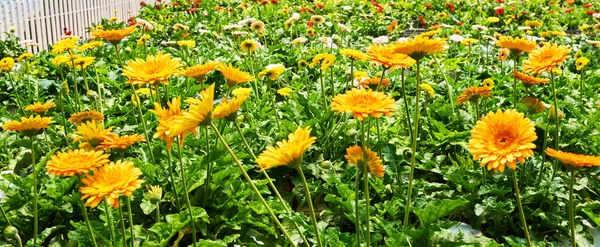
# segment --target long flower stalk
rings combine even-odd
[[[296,166],[297,171],[298,171],[301,178],[304,186],[306,199],[308,203],[310,211],[311,217],[315,230],[315,236],[317,240],[317,246],[322,247],[323,246],[322,241],[319,234],[318,223],[313,205],[312,200],[310,193],[310,189],[304,174],[299,164],[302,161],[300,160]]]
[[[524,212],[521,201],[517,178],[516,171],[511,169],[512,171],[513,178],[513,182],[518,208],[519,208],[520,216],[526,239],[527,243],[529,247],[532,247],[532,244],[530,238],[528,229]]]
[[[254,184],[254,183],[249,176],[239,160],[235,154],[221,135],[216,126],[211,122],[210,126],[216,134],[220,142],[224,145],[228,152],[232,157],[246,180],[250,185],[252,189],[258,197],[262,204],[266,208],[273,220],[280,229],[284,235],[288,240],[291,246],[297,247],[290,235],[274,213],[263,197],[260,192]]]
[[[283,198],[279,192],[277,188],[273,183],[272,180],[268,174],[265,169],[260,169],[262,174],[264,175],[269,184],[269,185],[276,195],[279,200],[282,204],[286,213],[290,214],[293,212],[288,206],[286,202]],[[234,121],[234,125],[244,144],[246,148],[253,158],[255,161],[257,158],[252,150],[243,134],[239,125],[236,121]],[[299,226],[295,221],[294,225],[296,229],[299,233],[304,242],[307,247],[310,247],[309,243],[304,234],[301,230]]]
[[[408,223],[409,216],[410,212],[412,192],[413,186],[414,175],[414,171],[416,160],[416,154],[418,145],[417,140],[418,142],[419,115],[420,111],[419,107],[420,93],[420,83],[421,79],[420,74],[420,60],[417,60],[416,65],[416,78],[417,76],[416,84],[415,109],[414,126],[413,126],[411,157],[411,164],[409,177],[408,192],[406,202],[405,211],[405,215],[403,223],[403,228],[406,230]]]
[[[37,184],[37,171],[36,167],[35,158],[34,141],[33,136],[30,136],[30,142],[32,166],[33,186],[33,200],[34,222],[34,229],[33,240],[34,246],[37,246],[38,224],[38,205],[37,201],[38,197]],[[85,212],[85,207],[84,210]]]
[[[178,155],[180,167],[181,177],[182,183],[184,190],[184,194],[190,217],[190,221],[192,232],[192,234],[193,246],[196,247],[196,241],[197,243],[196,235],[195,222],[191,205],[190,199],[189,199],[187,183],[185,173],[185,168],[183,164],[182,153],[182,149],[180,145],[176,144],[178,148]]]

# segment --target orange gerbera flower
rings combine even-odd
[[[102,123],[96,123],[95,121],[91,121],[77,126],[77,130],[75,133],[76,137],[74,139],[73,143],[84,141],[79,144],[79,148],[89,150],[102,150],[103,148],[102,143],[108,138],[116,136],[114,133],[110,133],[113,127],[107,128],[109,129],[104,129]]]
[[[164,108],[157,103],[154,103],[155,109],[150,111],[158,117],[159,123],[154,134],[153,138],[159,138],[165,141],[167,149],[170,152],[172,149],[172,144],[174,140],[174,136],[170,136],[171,132],[175,125],[177,119],[179,119],[183,114],[181,110],[181,97],[176,97],[178,98],[173,98],[171,102],[167,102],[168,108]],[[182,144],[182,141],[189,132],[179,134],[180,140],[180,144]],[[191,133],[197,134],[197,132],[194,128]]]
[[[203,82],[207,74],[212,71],[216,69],[221,63],[217,61],[212,61],[204,64],[192,66],[188,68],[181,72],[182,75],[193,78],[198,82]]]
[[[492,95],[492,91],[490,87],[486,86],[475,86],[467,88],[457,99],[458,104],[462,104],[468,101],[472,103],[476,103],[480,98],[488,98]]]
[[[358,146],[353,146],[346,149],[347,153],[345,157],[351,165],[357,166],[360,170],[364,172],[365,168],[374,176],[381,178],[384,176],[384,168],[381,160],[376,153],[367,148],[363,153],[362,147]]]
[[[125,135],[121,136],[113,135],[109,135],[102,141],[101,145],[104,150],[116,149],[120,149],[124,150],[135,143],[145,141],[144,137],[138,134],[134,134],[132,135]]]
[[[534,127],[536,125],[523,115],[515,110],[508,110],[504,111],[498,110],[496,113],[492,112],[482,118],[471,131],[471,138],[468,145],[470,151],[473,155],[473,160],[480,160],[482,167],[487,165],[488,170],[492,169],[496,172],[503,172],[506,165],[515,170],[518,161],[523,163],[527,157],[533,156],[533,150],[536,146],[533,143],[537,138]]]
[[[37,134],[40,130],[44,128],[48,128],[50,124],[54,123],[52,117],[29,116],[29,118],[21,117],[21,121],[10,121],[4,124],[2,127],[5,130],[10,130],[20,132],[27,136],[33,136]]]
[[[532,74],[540,75],[543,72],[549,72],[556,69],[563,62],[570,57],[569,54],[571,50],[566,46],[559,45],[555,44],[547,44],[542,47],[535,50],[530,53],[528,59],[523,62],[523,71]]]
[[[370,116],[377,118],[381,117],[381,115],[386,115],[390,116],[396,108],[396,103],[393,98],[381,92],[374,91],[370,89],[367,90],[363,88],[359,89],[353,88],[345,93],[336,95],[332,100],[331,106],[332,110],[341,113],[351,113],[354,117],[360,121]]]
[[[276,147],[268,146],[264,152],[259,155],[256,161],[261,169],[269,169],[278,166],[289,166],[297,168],[305,151],[316,141],[316,137],[310,137],[310,127],[302,128],[298,127],[294,133],[289,134],[288,139],[277,142]]]
[[[518,56],[519,55],[523,52],[528,52],[528,53],[537,48],[537,46],[535,42],[534,41],[530,41],[524,38],[516,37],[518,38],[512,37],[506,37],[502,36],[497,42],[496,45],[510,50],[510,51],[514,56]]]
[[[227,83],[228,87],[231,88],[238,84],[246,82],[252,81],[255,79],[250,73],[242,71],[234,67],[230,64],[222,64],[218,66],[217,70],[221,72],[225,78]]]
[[[79,112],[71,115],[69,119],[69,121],[76,125],[78,125],[91,121],[101,122],[104,118],[103,114],[95,110],[88,110],[90,111]]]
[[[44,113],[48,110],[56,106],[56,104],[52,102],[47,102],[43,104],[40,103],[40,102],[36,102],[33,104],[29,105],[24,109],[27,110],[33,111],[39,114],[43,114]]]
[[[129,79],[126,83],[135,84],[148,84],[154,86],[160,83],[168,84],[168,79],[173,75],[179,72],[180,68],[182,65],[180,60],[176,58],[172,58],[170,54],[164,54],[160,51],[156,56],[150,55],[144,60],[138,58],[134,61],[129,61],[123,71],[123,75],[127,76]]]
[[[394,49],[392,45],[388,45],[384,46],[380,45],[370,45],[366,52],[370,55],[372,61],[376,62],[387,69],[394,69],[398,67],[405,68],[407,69],[413,66],[417,61],[405,54],[398,53],[394,53],[393,50]]]
[[[426,55],[441,52],[445,50],[447,45],[446,43],[446,39],[431,39],[428,37],[419,36],[413,39],[409,39],[392,45],[393,49],[392,50],[396,53],[404,54],[409,56],[415,60],[419,60],[426,56]]]
[[[536,98],[530,97],[526,97],[520,100],[521,104],[522,102],[526,107],[526,109],[529,114],[536,114],[545,111],[545,108],[542,102],[538,101]]]
[[[382,79],[380,78],[374,77],[376,78],[370,78],[362,80],[357,84],[359,85],[357,86],[366,88],[367,87],[373,88],[377,88],[378,86],[382,88],[386,88],[391,85],[391,80],[387,78]]]
[[[89,151],[81,149],[69,150],[66,152],[60,152],[50,157],[50,159],[46,165],[46,170],[51,174],[58,176],[72,176],[76,175],[87,174],[94,168],[102,166],[105,164],[109,163],[109,155],[105,154],[101,151]]]
[[[517,79],[522,82],[526,87],[530,87],[534,85],[541,84],[547,84],[549,80],[546,78],[538,78],[516,71],[513,72],[513,73],[516,78]]]
[[[82,194],[82,200],[87,199],[85,205],[94,208],[105,198],[106,202],[114,208],[119,208],[119,199],[120,195],[131,196],[136,189],[140,188],[144,180],[138,178],[142,175],[141,169],[134,167],[133,163],[129,161],[117,161],[103,166],[93,173],[94,174],[81,179],[84,186],[79,189]]]
[[[107,30],[105,30],[97,29],[90,32],[93,38],[100,38],[105,40],[114,45],[118,45],[122,39],[123,39],[127,36],[136,31],[136,26],[131,26],[123,29]]]
[[[564,164],[568,166],[575,167],[585,167],[600,166],[600,156],[594,156],[578,154],[560,151],[561,150],[555,150],[551,148],[547,148],[545,151],[547,155],[548,155],[559,160]]]

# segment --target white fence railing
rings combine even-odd
[[[11,27],[15,29],[15,33],[22,41],[29,40],[39,44],[41,46],[29,48],[29,52],[35,52],[46,49],[48,45],[51,45],[60,40],[64,33],[64,27],[73,32],[72,35],[76,35],[86,39],[90,35],[86,32],[86,28],[91,28],[93,23],[97,22],[104,18],[118,17],[120,21],[125,21],[131,16],[136,15],[138,10],[141,8],[140,3],[142,0],[0,0],[0,39],[4,40],[6,37],[6,32],[10,32]],[[144,0],[148,4],[154,4],[155,0]],[[113,12],[117,9],[117,13]]]

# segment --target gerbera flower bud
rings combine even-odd
[[[160,186],[156,185],[152,185],[148,191],[147,195],[148,197],[148,198],[152,204],[155,204],[160,202],[162,198],[162,189]]]

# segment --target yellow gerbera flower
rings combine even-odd
[[[77,42],[79,38],[75,36],[73,37],[69,37],[61,40],[55,43],[52,47],[52,53],[59,54],[73,50],[76,46]]]
[[[73,63],[77,68],[81,69],[85,69],[95,61],[95,57],[76,57],[78,58],[74,59]]]
[[[176,119],[174,125],[171,130],[168,134],[169,137],[174,137],[186,133],[191,132],[197,134],[196,128],[199,126],[207,126],[211,124],[212,118],[214,95],[214,89],[215,85],[213,83],[211,86],[200,93],[200,101],[198,99],[196,104],[192,104],[188,110],[182,114],[182,116]]]
[[[323,53],[317,55],[313,58],[312,63],[308,66],[312,68],[314,67],[318,64],[321,64],[320,69],[324,71],[325,70],[326,70],[331,66],[332,66],[335,60],[336,59],[334,55],[327,53]]]
[[[398,67],[405,68],[409,68],[413,66],[417,61],[405,54],[398,53],[394,53],[393,50],[394,49],[392,45],[384,45],[386,46],[378,45],[372,45],[368,47],[367,52],[371,57],[371,60],[377,62],[385,68],[392,70]]]
[[[366,170],[374,176],[381,178],[384,176],[384,168],[381,160],[376,153],[367,148],[363,153],[362,147],[358,146],[352,146],[346,149],[347,153],[345,157],[348,161],[348,163],[355,166],[359,169],[364,172]]]
[[[109,133],[114,127],[107,128],[109,129],[104,129],[102,123],[96,123],[95,121],[91,121],[77,126],[77,131],[74,133],[76,136],[73,141],[73,143],[84,141],[79,144],[79,148],[87,150],[102,150],[103,148],[102,144],[107,138],[117,136],[113,133]]]
[[[107,30],[99,29],[94,30],[90,32],[93,38],[100,38],[105,40],[114,45],[118,45],[122,39],[129,35],[137,30],[136,26],[131,26],[126,28],[122,29]]]
[[[216,69],[221,63],[217,61],[211,61],[204,64],[191,66],[181,72],[181,74],[195,79],[198,82],[203,82],[207,74],[212,71]]]
[[[250,88],[244,88],[240,87],[235,89],[231,92],[233,96],[240,97],[246,96],[247,98],[252,93],[252,89]]]
[[[538,21],[531,20],[527,20],[526,22],[525,20],[525,25],[531,27],[540,27],[544,24],[542,22]]]
[[[160,51],[156,56],[150,55],[144,60],[138,58],[134,61],[129,61],[123,71],[123,75],[127,76],[129,79],[127,83],[138,84],[148,84],[154,86],[160,83],[168,84],[168,79],[173,75],[179,72],[180,68],[182,65],[180,60],[172,58],[170,54],[164,54]]]
[[[97,47],[101,46],[105,43],[104,42],[98,41],[91,41],[93,42],[89,42],[82,45],[77,48],[80,52],[84,52],[88,50],[92,50]]]
[[[282,64],[271,64],[267,66],[266,65],[265,69],[258,74],[258,77],[261,78],[266,76],[267,77],[271,80],[277,80],[277,79],[285,70],[285,66]]]
[[[540,75],[543,72],[549,72],[556,69],[563,62],[569,57],[570,49],[566,46],[559,45],[555,44],[547,44],[542,47],[535,50],[530,53],[528,59],[523,62],[523,71],[532,74]]]
[[[110,162],[108,154],[105,154],[101,151],[88,151],[81,149],[69,150],[66,152],[59,152],[56,154],[51,156],[46,165],[46,170],[51,174],[58,176],[70,176],[87,174],[94,168],[102,166]]]
[[[349,58],[349,59],[362,61],[371,59],[370,58],[370,56],[360,51],[351,49],[342,49],[338,52],[341,54]]]
[[[24,109],[27,110],[33,111],[39,114],[42,114],[48,110],[54,107],[56,107],[56,104],[53,102],[47,102],[43,104],[40,103],[40,102],[36,102],[33,104],[29,105]]]
[[[576,60],[576,68],[577,70],[581,70],[586,67],[586,65],[591,61],[587,58],[582,56]]]
[[[58,55],[52,59],[51,62],[51,63],[57,67],[61,66],[63,64],[69,63],[71,60],[70,56]]]
[[[473,155],[473,160],[480,160],[482,167],[487,165],[488,170],[491,170],[503,172],[506,165],[515,170],[518,161],[523,163],[527,157],[533,156],[533,149],[537,146],[533,143],[537,138],[533,122],[520,113],[515,110],[508,110],[504,111],[498,110],[496,113],[492,112],[482,118],[471,131],[471,138],[468,145],[470,151]]]
[[[258,49],[259,45],[256,41],[252,40],[245,40],[241,43],[240,47],[243,51],[252,52]]]
[[[475,43],[479,42],[478,41],[477,39],[470,38],[466,38],[462,40],[461,43],[462,44],[468,47]]]
[[[290,88],[286,87],[283,88],[282,88],[278,90],[277,91],[278,94],[285,97],[291,97],[291,94],[290,93],[294,91]]]
[[[524,38],[516,37],[518,38],[512,37],[507,37],[503,36],[501,37],[500,37],[496,44],[498,46],[509,49],[511,53],[515,56],[519,55],[523,52],[528,52],[528,53],[537,48],[537,46],[535,42],[534,41],[530,41]]]
[[[403,41],[392,45],[394,53],[399,53],[407,55],[416,60],[419,60],[429,54],[432,54],[444,51],[446,48],[446,39],[431,39],[427,37],[416,37],[416,38]]]
[[[247,96],[243,95],[245,96],[237,97],[232,97],[231,101],[227,100],[228,99],[223,99],[220,104],[216,106],[213,112],[213,118],[223,118],[229,121],[234,121],[236,120],[239,109],[245,100],[246,100]]]
[[[310,21],[314,23],[319,25],[325,23],[325,18],[323,16],[319,15],[314,15],[310,17]]]
[[[397,108],[396,103],[393,98],[381,92],[374,91],[370,89],[367,90],[363,88],[359,89],[354,88],[348,91],[344,94],[337,94],[332,100],[331,109],[339,113],[351,113],[357,120],[361,121],[369,116],[377,118],[381,117],[383,115],[392,115],[392,112]]]
[[[217,70],[221,72],[225,78],[227,83],[228,87],[231,88],[238,84],[246,82],[253,81],[255,78],[249,73],[240,70],[234,67],[230,64],[222,64],[217,67]]]
[[[9,130],[20,132],[27,136],[32,136],[36,135],[39,131],[44,128],[48,128],[50,124],[54,123],[52,117],[43,117],[39,116],[30,116],[29,118],[21,117],[21,122],[13,120],[6,123],[1,127],[5,130]]]
[[[430,84],[425,83],[421,83],[423,84],[420,84],[420,88],[422,89],[429,94],[430,97],[434,97],[435,96],[435,92],[433,88],[432,88]]]
[[[78,190],[82,193],[82,200],[87,199],[85,205],[94,208],[105,198],[106,202],[114,208],[119,208],[119,199],[120,195],[131,196],[136,189],[140,188],[144,180],[138,178],[142,175],[141,169],[134,167],[133,163],[129,161],[119,161],[121,160],[103,166],[93,173],[94,174],[81,179],[81,182],[85,185]]]
[[[269,145],[258,157],[256,161],[261,169],[269,169],[278,166],[290,166],[296,168],[298,167],[302,157],[306,150],[316,141],[316,137],[310,137],[310,127],[303,128],[299,127],[293,133],[289,134],[288,139],[277,142],[275,147]]]
[[[113,135],[109,135],[102,141],[101,145],[104,150],[119,149],[124,150],[135,143],[145,141],[144,137],[138,134],[135,134],[131,135],[125,135],[121,136]]]
[[[15,63],[15,60],[11,57],[5,57],[0,60],[0,70],[4,71],[8,71],[12,69]]]
[[[24,53],[18,57],[17,61],[20,62],[21,62],[29,58],[33,57],[33,54],[28,52]]]
[[[94,121],[98,122],[103,121],[104,117],[102,113],[95,110],[88,110],[90,111],[79,112],[71,115],[69,119],[69,121],[76,125],[79,125],[90,121]]]
[[[195,47],[196,46],[196,42],[193,40],[180,40],[182,41],[177,41],[177,45],[180,47],[186,47],[191,49]]]

